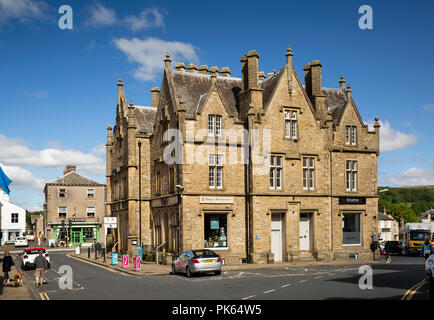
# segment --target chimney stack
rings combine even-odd
[[[183,71],[183,73],[186,69],[185,64],[180,62],[181,63],[177,63],[175,66],[176,71]]]
[[[245,89],[259,88],[259,68],[258,64],[259,56],[256,50],[252,50],[248,52],[247,57],[247,86],[249,86]]]
[[[74,165],[66,165],[66,168],[64,170],[64,175],[68,174],[70,172],[75,172],[76,170],[76,166]]]
[[[198,67],[200,68],[198,69],[200,74],[208,74],[208,66],[206,65],[202,65]]]
[[[220,72],[222,77],[230,77],[230,75],[231,73],[229,68],[227,67],[223,67]]]
[[[187,68],[188,72],[195,73],[197,72],[197,66],[191,63],[187,66]]]
[[[152,107],[157,107],[158,105],[159,98],[160,94],[160,91],[158,87],[153,87],[151,90],[151,101]]]
[[[318,95],[321,95],[321,68],[322,66],[319,60],[315,60],[310,64],[311,70],[311,81],[312,95],[314,96]]]
[[[259,81],[262,81],[266,79],[265,74],[263,71],[260,71],[259,74]]]

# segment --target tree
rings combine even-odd
[[[411,222],[418,222],[418,217],[416,214],[408,204],[402,203],[393,203],[389,205],[389,209],[388,210],[386,205],[386,208],[387,212],[391,214],[393,218],[394,218],[399,221],[401,215],[403,216],[406,223]]]

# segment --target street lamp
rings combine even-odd
[[[141,235],[141,141],[138,141],[139,155],[139,245],[142,246]]]

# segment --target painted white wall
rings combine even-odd
[[[26,210],[15,204],[10,201],[9,196],[0,189],[0,232],[2,232],[2,245],[9,240],[9,231],[19,232],[21,236],[26,229]],[[12,223],[12,213],[18,213],[18,223]]]

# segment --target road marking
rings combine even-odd
[[[46,292],[44,292],[44,294],[46,298],[46,300],[50,300],[50,299]]]
[[[409,289],[406,292],[402,298],[401,296],[401,300],[411,300],[412,296],[423,286],[426,280],[425,279],[414,285]]]
[[[324,276],[318,276],[313,279],[319,279],[323,277]]]
[[[39,294],[41,298],[41,300],[45,300],[45,298],[43,294],[42,293],[41,291]]]
[[[273,289],[263,292],[265,294],[270,293],[275,291],[275,289]]]
[[[255,295],[253,295],[249,296],[241,299],[244,300],[245,300],[255,297]]]
[[[299,281],[299,283],[302,283],[307,281],[309,280],[303,280]]]
[[[292,285],[290,284],[284,284],[286,285],[282,285],[281,288],[282,288]]]

